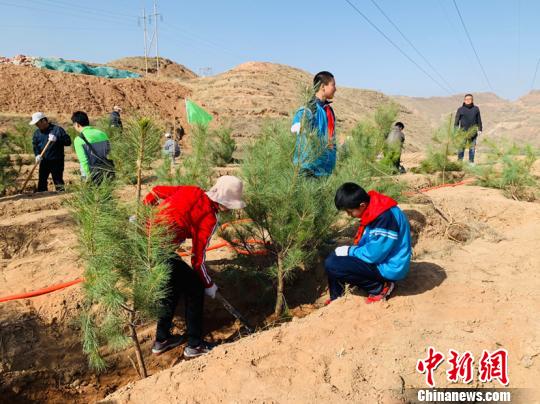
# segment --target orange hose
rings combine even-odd
[[[83,278],[79,278],[72,281],[60,284],[55,285],[29,292],[12,295],[10,296],[0,297],[0,302],[4,302],[21,299],[28,298],[50,293],[57,290],[63,289],[78,283],[83,282]]]

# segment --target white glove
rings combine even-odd
[[[478,131],[477,134],[477,135],[481,135],[482,133],[482,131]]]
[[[42,156],[40,155],[36,155],[35,158],[36,163],[40,163],[42,160]]]
[[[50,135],[49,133],[48,140],[52,142],[56,142],[57,138],[55,135],[51,134]]]
[[[131,223],[135,223],[137,222],[137,218],[136,215],[131,215],[128,220],[130,224]]]
[[[293,134],[297,134],[300,133],[301,126],[302,125],[298,122],[291,126],[291,131]]]
[[[218,289],[217,285],[215,284],[213,284],[213,285],[207,288],[205,288],[205,294],[211,298],[213,299],[216,297],[216,293]]]
[[[335,249],[335,252],[336,256],[341,257],[343,257],[348,256],[349,250],[349,246],[340,246]]]

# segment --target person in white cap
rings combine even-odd
[[[180,156],[181,150],[178,142],[172,138],[172,137],[171,133],[167,132],[164,136],[165,136],[166,140],[163,147],[163,155],[169,157],[173,165],[176,163],[175,159]]]
[[[121,114],[122,110],[120,106],[114,105],[113,110],[110,114],[110,123],[111,127],[113,127],[121,129],[123,128],[123,126],[120,114]]]
[[[63,177],[65,156],[64,155],[64,146],[71,146],[71,140],[63,128],[50,122],[43,112],[37,112],[32,115],[31,121],[28,123],[37,127],[32,140],[36,163],[39,163],[39,171],[37,192],[43,192],[48,190],[47,182],[49,175],[52,175],[53,182],[55,186],[56,191],[64,191],[64,182]],[[50,143],[42,157],[41,154],[49,141]]]
[[[217,226],[219,212],[244,208],[246,204],[243,200],[243,181],[235,176],[221,176],[207,193],[197,186],[154,186],[144,200],[144,205],[159,206],[156,222],[167,225],[175,233],[174,242],[181,245],[188,238],[192,239],[191,267],[178,256],[173,257],[170,261],[171,272],[167,287],[169,294],[163,302],[164,311],[157,324],[156,339],[152,349],[153,354],[160,354],[181,344],[182,336],[171,334],[172,321],[179,297],[182,292],[185,296],[185,317],[187,332],[187,346],[184,350],[184,357],[191,358],[207,353],[212,347],[203,340],[203,330],[202,325],[204,296],[215,297],[218,288],[211,278],[207,270],[205,260],[206,249]]]

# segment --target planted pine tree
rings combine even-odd
[[[388,153],[385,140],[397,116],[398,109],[395,104],[380,105],[373,115],[359,122],[348,135],[346,141],[339,151],[337,165],[333,177],[335,188],[346,182],[354,182],[360,184],[367,189],[375,189],[397,199],[401,199],[401,192],[404,186],[391,176],[396,172],[392,159],[388,158]],[[380,155],[387,156],[380,159]]]
[[[322,241],[330,236],[335,215],[333,200],[334,185],[330,179],[311,179],[300,175],[300,167],[293,163],[293,155],[295,139],[286,123],[272,122],[263,128],[261,136],[248,151],[242,167],[242,176],[245,182],[246,213],[253,223],[241,229],[245,238],[264,239],[273,263],[269,273],[275,281],[276,292],[275,315],[280,317],[286,308],[285,285],[294,275],[297,270],[308,267],[317,256],[317,250]]]
[[[399,111],[396,104],[391,103],[379,106],[373,115],[359,122],[350,132],[345,143],[342,148],[338,161],[339,169],[343,171],[352,171],[357,170],[363,173],[363,176],[376,175],[390,175],[394,173],[393,163],[386,145],[386,138],[391,129]],[[383,158],[379,159],[381,155]]]
[[[420,166],[417,171],[430,174],[436,173],[440,173],[442,183],[445,183],[447,179],[447,173],[453,171],[460,171],[463,169],[462,162],[450,160],[450,156],[455,156],[460,149],[468,146],[468,140],[476,131],[476,127],[471,127],[469,130],[465,131],[455,127],[454,124],[453,116],[449,115],[447,119],[435,133],[432,138],[432,145],[429,147],[426,159],[422,161]]]
[[[8,133],[9,142],[12,148],[12,152],[15,152],[23,154],[29,154],[33,153],[33,149],[32,138],[34,130],[30,125],[25,121],[20,120],[15,122],[12,127],[12,128]]]
[[[137,362],[136,369],[141,378],[148,376],[137,333],[137,325],[144,321],[156,319],[160,310],[160,303],[166,294],[165,288],[169,274],[168,260],[174,253],[174,248],[167,230],[154,222],[155,212],[141,204],[142,170],[148,166],[159,152],[159,132],[151,120],[143,117],[129,121],[124,134],[126,138],[121,143],[135,155],[135,170],[137,181],[136,194],[131,209],[121,204],[115,195],[114,182],[104,181],[99,187],[89,182],[81,185],[70,202],[78,228],[82,259],[85,263],[84,286],[86,300],[85,309],[81,317],[81,326],[83,338],[83,350],[88,355],[90,365],[97,370],[103,370],[106,364],[99,349],[105,345],[114,350],[124,349],[129,343],[133,345]],[[127,224],[128,211],[137,211],[136,223]]]
[[[232,136],[232,129],[229,127],[220,127],[209,132],[209,144],[212,156],[211,159],[215,166],[221,167],[233,162],[233,155],[236,150],[236,143]]]
[[[503,190],[504,194],[516,200],[527,200],[531,201],[535,199],[538,192],[538,181],[533,172],[533,167],[538,158],[537,154],[531,145],[526,145],[521,147],[513,143],[484,141],[488,148],[487,155],[487,162],[480,166],[476,166],[470,169],[476,176],[479,185]]]
[[[182,157],[176,166],[172,166],[170,158],[164,158],[163,163],[155,170],[158,184],[184,185],[196,185],[204,189],[209,188],[213,180],[214,174],[213,166],[214,168],[213,154],[210,145],[210,141],[207,127],[198,125],[193,127],[193,131],[191,135],[191,142],[192,148],[191,153]]]
[[[174,252],[174,248],[166,229],[157,225],[145,226],[147,220],[152,222],[154,212],[148,209],[139,209],[137,224],[127,224],[128,210],[114,197],[114,189],[111,183],[105,181],[102,185],[84,184],[74,193],[70,203],[78,228],[79,242],[82,260],[85,264],[84,279],[85,304],[81,319],[83,350],[88,356],[90,366],[99,372],[107,367],[101,349],[105,346],[114,351],[124,350],[130,343],[134,346],[137,365],[136,369],[141,378],[147,376],[143,355],[140,346],[136,327],[143,322],[156,319],[160,310],[160,302],[165,296],[165,287],[169,274],[168,260]]]
[[[160,145],[161,139],[160,135],[162,131],[152,118],[142,116],[136,116],[128,119],[125,124],[123,130],[110,126],[107,120],[103,119],[98,121],[98,125],[109,135],[111,146],[110,158],[115,162],[115,167],[118,178],[123,182],[129,184],[138,184],[137,189],[139,188],[142,177],[143,170],[148,170],[153,162],[159,158],[161,147]]]

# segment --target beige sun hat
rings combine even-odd
[[[217,179],[216,183],[207,193],[208,197],[213,201],[218,203],[230,209],[243,209],[247,204],[242,200],[243,192],[243,183],[241,179],[235,176],[222,176]]]
[[[44,113],[41,112],[37,112],[33,114],[30,123],[29,121],[29,125],[34,125],[42,119],[47,117],[46,116]]]

